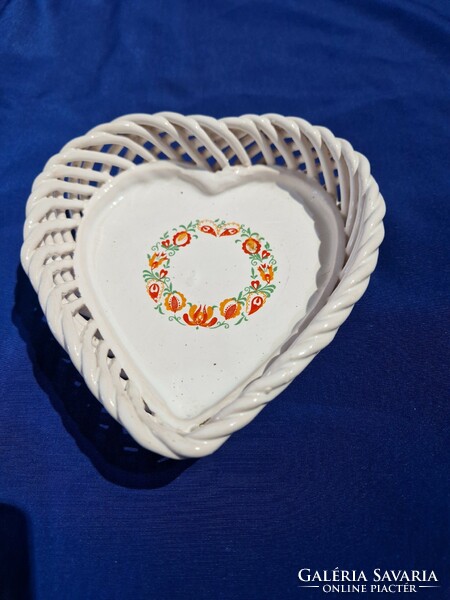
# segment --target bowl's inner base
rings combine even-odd
[[[148,407],[173,425],[180,426],[180,420],[201,421],[237,395],[244,386],[259,374],[305,316],[322,305],[335,285],[344,260],[344,236],[342,219],[332,200],[318,185],[295,174],[268,167],[229,169],[215,173],[185,168],[162,162],[136,169],[116,178],[111,186],[94,197],[78,231],[75,267],[81,293],[100,330],[129,377],[137,383]],[[151,273],[147,283],[143,279],[144,272]]]

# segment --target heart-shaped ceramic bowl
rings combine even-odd
[[[51,329],[84,378],[92,392],[141,445],[170,458],[196,457],[212,453],[234,432],[250,422],[267,403],[279,394],[332,339],[366,288],[375,265],[383,235],[384,202],[370,173],[368,161],[325,128],[314,127],[302,119],[271,114],[220,119],[164,113],[130,115],[100,126],[67,144],[47,165],[35,181],[28,203],[21,262],[37,292]]]

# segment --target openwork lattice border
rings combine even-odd
[[[125,116],[95,128],[70,142],[56,155],[51,158],[35,181],[27,204],[22,253],[22,264],[38,294],[52,332],[68,353],[92,392],[115,419],[122,423],[141,445],[163,455],[178,458],[207,455],[219,448],[232,433],[246,425],[305,368],[318,352],[331,342],[337,331],[367,287],[370,275],[376,266],[379,246],[383,238],[384,202],[365,157],[355,151],[347,141],[335,138],[328,129],[313,126],[302,119],[271,114],[217,119],[204,116],[185,116],[174,113],[159,113],[154,115],[140,114]],[[85,207],[95,193],[115,176],[138,165],[165,159],[216,171],[228,166],[277,165],[318,181],[335,200],[344,220],[346,236],[346,259],[338,284],[325,305],[306,328],[294,338],[288,348],[273,360],[261,376],[248,385],[235,400],[208,420],[186,430],[176,429],[163,422],[149,408],[136,385],[125,373],[101,332],[79,292],[73,266],[77,230],[82,220]]]

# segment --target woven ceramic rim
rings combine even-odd
[[[384,236],[383,220],[385,205],[366,158],[355,151],[347,141],[337,138],[326,128],[313,126],[303,119],[272,114],[224,118],[219,120],[205,116],[187,116],[166,112],[152,115],[142,114],[128,115],[94,128],[85,135],[73,140],[48,161],[43,171],[36,179],[27,203],[21,259],[23,266],[39,296],[39,300],[53,334],[68,353],[92,392],[102,403],[111,415],[121,423],[142,446],[172,458],[198,457],[212,453],[225,442],[232,433],[249,423],[265,405],[282,391],[332,339],[366,289],[378,256],[378,248]],[[187,163],[203,169],[217,171],[229,166],[276,165],[318,181],[335,200],[344,220],[346,239],[346,259],[336,287],[324,306],[305,329],[292,340],[288,348],[271,361],[262,374],[245,388],[235,400],[206,421],[185,430],[173,428],[149,411],[135,383],[129,379],[101,334],[79,291],[73,265],[77,229],[81,222],[86,205],[97,191],[119,173],[162,159]]]

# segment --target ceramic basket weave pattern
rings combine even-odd
[[[113,417],[121,422],[141,445],[163,455],[175,458],[206,455],[213,452],[234,432],[250,422],[263,407],[286,387],[332,339],[366,288],[377,261],[378,248],[383,238],[384,201],[370,172],[368,160],[355,151],[348,142],[335,138],[329,130],[311,125],[302,119],[271,114],[262,116],[252,115],[217,120],[206,116],[183,116],[172,112],[152,115],[141,114],[126,116],[93,129],[84,136],[74,139],[47,163],[43,171],[36,179],[27,206],[22,263],[36,291],[52,332],[68,353],[93,393]],[[83,211],[95,193],[117,175],[140,164],[163,160],[189,163],[200,168],[215,171],[231,166],[277,165],[318,181],[335,200],[344,221],[346,238],[346,259],[336,288],[313,320],[255,381],[245,387],[239,397],[208,420],[186,430],[172,428],[147,411],[139,389],[124,371],[95,322],[79,291],[73,265],[77,230],[83,218]]]

